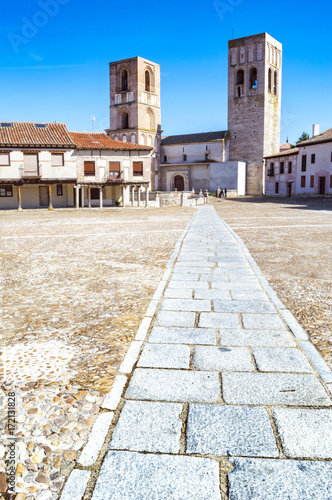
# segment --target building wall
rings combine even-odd
[[[48,186],[37,184],[26,184],[21,187],[21,201],[22,209],[48,208],[48,204],[44,205],[40,205],[40,188],[47,190]],[[54,208],[59,208],[74,207],[74,189],[72,184],[62,184],[62,196],[57,196],[57,185],[55,184],[51,186],[52,192],[52,204]],[[0,197],[0,209],[18,209],[18,190],[16,186],[12,186],[13,197]]]
[[[76,150],[74,154],[77,164],[77,178],[78,182],[102,182],[108,177],[109,167],[109,161],[120,162],[120,170],[122,173],[122,178],[124,181],[147,182],[151,181],[151,158],[149,152],[145,151],[124,151]],[[84,161],[95,161],[95,176],[84,176]],[[133,176],[133,161],[143,161],[143,176]]]
[[[262,194],[263,157],[279,151],[280,137],[281,83],[282,53],[282,45],[267,34],[261,34],[229,41],[228,101],[228,129],[230,133],[230,160],[247,162],[247,194]],[[250,83],[251,70],[257,69],[257,88],[251,88]],[[270,68],[272,73],[272,86],[269,90],[268,74]],[[277,75],[276,95],[273,87],[275,71]],[[238,83],[240,76],[239,71],[243,71],[243,84]]]
[[[58,152],[58,150],[32,148],[30,150],[36,152],[38,151],[39,171],[42,179],[56,179],[63,180],[76,178],[76,160],[73,156],[73,150],[63,150],[64,158],[64,166],[52,166],[52,152]],[[0,180],[4,180],[8,179],[17,180],[21,178],[24,172],[24,152],[30,152],[28,150],[15,149],[6,148],[10,151],[10,166],[0,166]],[[0,151],[6,151],[5,147]]]
[[[304,147],[300,147],[298,158],[296,176],[296,193],[300,195],[308,194],[309,195],[319,195],[319,177],[325,177],[325,194],[332,194],[331,178],[332,176],[332,142],[328,142],[326,143],[308,145]],[[307,163],[305,172],[302,171],[302,156],[307,155]],[[305,176],[305,187],[301,187],[301,177]],[[312,164],[311,157],[315,153],[315,163]],[[310,182],[313,175],[314,180],[314,184],[312,188]]]
[[[265,195],[287,196],[288,194],[287,187],[288,183],[291,183],[291,195],[296,194],[297,185],[296,180],[296,175],[298,158],[298,154],[293,154],[287,155],[280,156],[266,160],[265,175]],[[280,164],[282,161],[284,164],[284,174],[280,174]],[[271,170],[273,164],[274,176],[268,175]],[[291,165],[291,171],[289,174],[288,167],[289,162]],[[278,189],[276,189],[276,183],[278,183]]]
[[[161,150],[161,159],[162,163],[178,163],[183,161],[183,155],[186,154],[188,162],[199,162],[206,161],[206,154],[209,154],[209,160],[220,162],[228,160],[227,159],[228,148],[227,150],[228,141],[220,140],[221,141],[207,142],[203,143],[177,144],[162,145]],[[166,156],[167,160],[164,160]]]

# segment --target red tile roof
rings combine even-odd
[[[288,156],[294,155],[299,153],[299,149],[297,148],[293,148],[282,152],[276,153],[272,155],[266,156],[264,156],[264,159],[269,159],[277,157]]]
[[[70,135],[78,150],[79,149],[89,149],[126,150],[144,150],[149,151],[153,149],[153,148],[149,146],[139,145],[131,143],[115,140],[103,133],[92,133],[70,132]]]
[[[65,124],[55,123],[44,123],[22,122],[0,122],[0,146],[7,147],[21,146],[30,147],[40,147],[44,146],[51,147],[74,147],[73,141],[69,134],[69,133]]]
[[[328,142],[332,141],[332,128],[330,128],[322,133],[306,140],[297,143],[297,146],[304,146],[313,144],[318,143]]]

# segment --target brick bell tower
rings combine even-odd
[[[262,194],[263,166],[263,157],[278,152],[280,145],[281,86],[282,60],[282,45],[276,40],[266,33],[230,40],[228,46],[228,129],[230,133],[230,160],[237,161],[243,161],[247,163],[247,194],[255,195]]]
[[[159,65],[140,57],[136,57],[110,63],[110,127],[107,131],[108,135],[115,139],[154,147],[151,176],[151,189],[158,189],[161,142],[160,71]]]

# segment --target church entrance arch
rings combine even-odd
[[[176,175],[174,178],[174,189],[178,191],[184,191],[184,179],[182,175]]]

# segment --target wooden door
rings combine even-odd
[[[39,186],[39,204],[41,207],[44,206],[49,206],[49,191],[48,186]]]
[[[325,195],[325,188],[326,178],[324,177],[319,177],[319,194],[321,195]]]
[[[184,191],[184,180],[183,176],[179,175],[176,175],[174,179],[174,188],[178,191]]]

